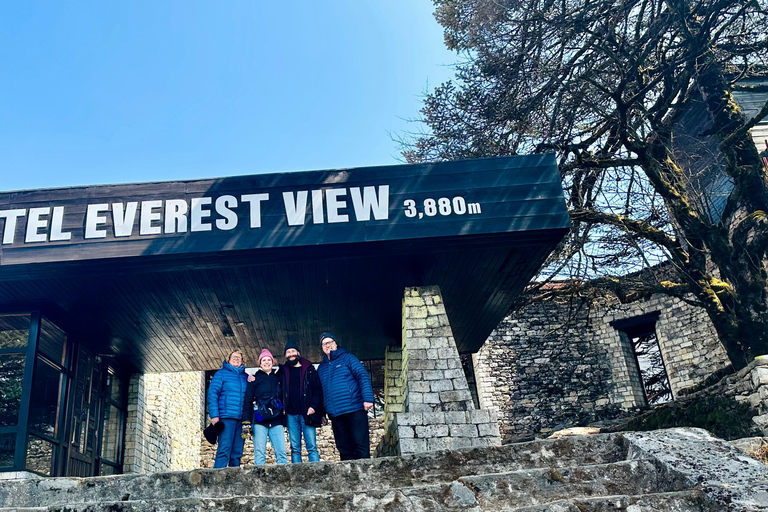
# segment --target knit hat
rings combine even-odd
[[[219,436],[224,429],[224,422],[220,421],[215,424],[210,425],[204,429],[203,433],[207,441],[211,444],[216,444]]]
[[[321,344],[323,340],[327,338],[332,339],[332,340],[337,342],[337,339],[333,333],[329,332],[323,332],[325,333],[321,334],[320,340]]]
[[[285,354],[289,349],[294,349],[299,352],[300,352],[299,346],[297,340],[294,338],[289,338],[286,343],[283,353]]]
[[[262,360],[262,359],[266,357],[269,357],[273,362],[273,364],[275,360],[271,352],[267,349],[263,349],[261,352],[258,361],[260,365]]]

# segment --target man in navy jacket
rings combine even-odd
[[[325,409],[332,422],[332,429],[341,460],[370,458],[370,447],[368,417],[367,413],[373,406],[374,396],[369,374],[355,356],[338,346],[336,338],[332,333],[326,332],[321,335],[321,344],[324,356],[318,368],[318,372],[322,386]]]

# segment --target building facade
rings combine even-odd
[[[554,154],[411,165],[247,176],[193,181],[93,186],[0,193],[0,405],[0,473],[54,476],[92,476],[127,471],[146,472],[199,466],[200,432],[205,420],[203,371],[218,369],[228,353],[238,349],[252,363],[264,347],[279,355],[289,336],[304,341],[303,356],[320,360],[319,332],[333,331],[346,349],[366,361],[384,358],[387,347],[401,345],[404,289],[433,286],[441,291],[440,306],[451,319],[451,350],[474,353],[501,319],[536,270],[570,227]]]

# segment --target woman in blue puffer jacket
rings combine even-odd
[[[222,369],[217,371],[212,379],[207,394],[208,410],[212,425],[222,421],[224,428],[219,435],[214,468],[221,468],[229,466],[240,466],[240,460],[243,454],[244,440],[241,436],[242,430],[242,415],[243,405],[248,376],[241,351],[233,351],[223,363]]]

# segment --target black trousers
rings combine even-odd
[[[370,438],[367,411],[361,410],[331,418],[335,442],[340,455],[340,460],[349,460],[370,458]]]

